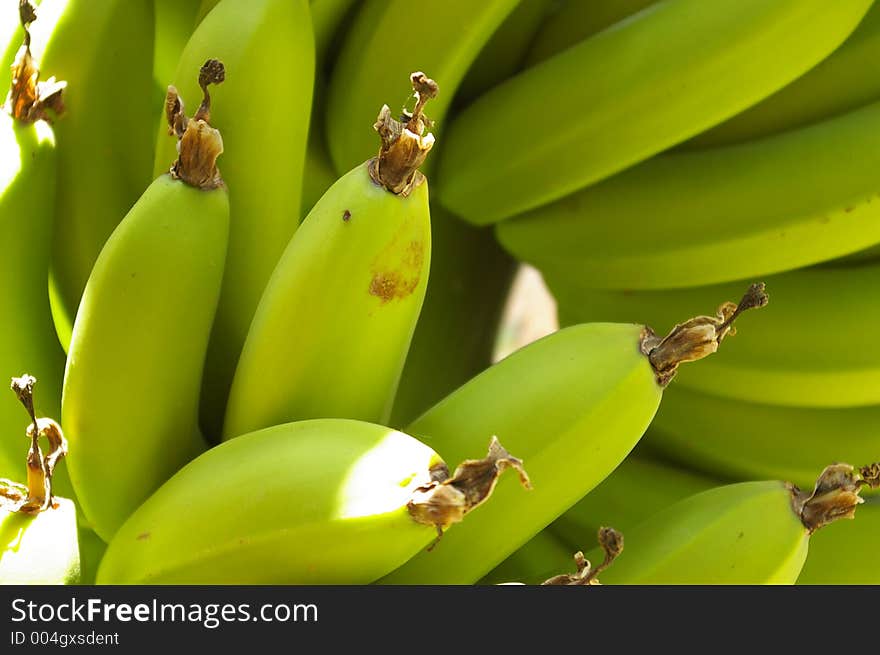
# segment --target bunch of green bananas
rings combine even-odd
[[[131,584],[599,584],[869,582],[880,579],[880,566],[864,554],[880,526],[871,490],[880,486],[880,425],[880,358],[874,367],[864,289],[880,278],[877,159],[880,87],[871,74],[880,53],[880,8],[870,0],[592,0],[423,0],[416,14],[401,0],[3,0],[0,33],[12,74],[0,79],[11,90],[0,119],[0,256],[8,291],[0,297],[0,373],[33,373],[12,382],[32,421],[24,424],[14,397],[0,402],[0,582]],[[499,323],[519,263],[537,266],[556,298],[563,328],[492,363]],[[730,340],[741,313],[768,305],[768,288],[774,300]],[[40,414],[33,405],[33,380],[40,379]],[[855,515],[854,528],[822,527]],[[582,549],[598,533],[598,549]]]

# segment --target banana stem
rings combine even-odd
[[[812,492],[808,494],[800,491],[798,487],[790,483],[786,484],[792,495],[792,507],[810,534],[821,528],[841,518],[853,519],[856,507],[865,500],[859,495],[863,487],[875,488],[880,487],[880,463],[872,463],[857,470],[849,464],[840,463],[827,466],[819,477]]]
[[[199,75],[199,84],[203,94],[202,101],[193,119],[188,119],[184,112],[184,104],[177,90],[173,85],[169,85],[166,95],[165,106],[166,119],[169,125],[169,134],[178,137],[178,157],[172,166],[170,172],[173,177],[197,188],[207,190],[219,188],[224,184],[216,163],[218,157],[223,151],[223,142],[219,131],[209,125],[210,118],[211,100],[208,88],[210,84],[221,84],[225,79],[225,66],[218,60],[209,58],[201,68]]]
[[[438,535],[428,548],[429,552],[437,545],[442,537],[444,529],[455,523],[462,521],[465,515],[483,503],[491,496],[499,477],[504,470],[511,468],[518,472],[521,484],[527,489],[531,489],[531,483],[520,459],[513,457],[500,443],[496,437],[492,436],[486,458],[476,460],[466,460],[457,467],[452,477],[448,477],[448,468],[437,466],[431,468],[431,481],[417,488],[407,506],[410,515],[416,522],[435,526]]]
[[[435,98],[438,92],[438,87],[435,81],[429,78],[421,70],[411,74],[410,79],[416,100],[416,104],[411,116],[404,112],[405,124],[393,118],[389,106],[384,104],[373,127],[381,136],[382,144],[378,155],[369,162],[369,170],[372,180],[392,193],[406,197],[418,186],[424,182],[424,175],[416,169],[423,163],[434,144],[433,133],[423,133],[431,128],[432,123],[424,114],[424,107],[428,100]]]
[[[643,331],[640,346],[642,352],[647,356],[655,371],[658,383],[665,388],[675,375],[678,367],[681,363],[699,360],[717,351],[721,342],[726,336],[735,334],[734,321],[744,311],[765,306],[769,302],[764,283],[757,283],[751,285],[738,304],[727,302],[718,307],[716,316],[698,316],[674,327],[667,336],[661,339],[647,326]]]
[[[600,566],[593,569],[590,562],[584,558],[583,552],[579,551],[574,555],[576,566],[576,574],[561,574],[550,578],[541,583],[542,586],[589,586],[602,584],[596,579],[600,573],[608,568],[623,550],[623,535],[612,527],[600,527],[598,534],[598,541],[605,554],[604,559]]]

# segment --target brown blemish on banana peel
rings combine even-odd
[[[412,240],[404,249],[399,261],[393,266],[374,271],[369,286],[369,293],[381,299],[383,304],[397,298],[402,299],[412,294],[418,286],[421,279],[425,258],[425,244],[418,240]],[[394,241],[376,261],[381,261],[388,256],[388,251],[393,249]]]
[[[451,478],[442,479],[443,473],[439,468],[432,469],[432,481],[417,488],[407,506],[410,516],[418,523],[435,526],[438,536],[427,549],[432,550],[442,536],[444,530],[454,523],[462,521],[465,515],[483,503],[491,496],[499,477],[504,470],[511,468],[518,472],[521,484],[527,489],[531,489],[531,483],[520,459],[513,457],[500,443],[496,437],[492,436],[486,458],[476,460],[466,460],[459,465]]]

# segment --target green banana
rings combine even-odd
[[[47,289],[47,281],[54,215],[56,153],[53,128],[49,122],[54,112],[60,109],[59,99],[65,85],[48,80],[33,84],[40,73],[29,45],[22,45],[15,59],[15,79],[0,115],[0,278],[5,282],[0,298],[0,322],[4,326],[0,346],[0,370],[16,372],[27,369],[39,378],[42,389],[40,408],[42,415],[55,416],[60,414],[60,396],[65,358],[54,330]],[[22,425],[20,408],[13,398],[0,397],[0,477],[14,477],[21,464],[19,442],[6,436],[18,433]],[[30,28],[32,20],[25,20],[25,42],[31,44]],[[60,487],[64,494],[70,496],[70,487],[65,478]],[[17,39],[21,45],[22,32],[18,32]]]
[[[0,5],[0,48],[6,48],[2,52],[2,61],[4,65],[0,65],[0,89],[9,89],[12,79],[11,68],[4,63],[13,61],[22,41],[19,33],[20,25],[20,19],[19,10],[13,2],[7,2]]]
[[[470,226],[434,204],[430,209],[432,234],[430,282],[395,396],[390,421],[391,426],[405,426],[449,393],[486,368],[491,364],[497,331],[517,265],[497,244],[491,231]]]
[[[483,93],[512,76],[522,68],[524,59],[529,47],[554,4],[553,0],[520,0],[512,11],[498,27],[485,44],[469,68],[462,81],[453,103],[457,107],[467,105]]]
[[[328,51],[338,31],[355,3],[354,0],[310,0],[309,4],[312,21],[317,62],[326,62]]]
[[[825,468],[811,493],[802,492],[796,487],[780,481],[747,482],[717,487],[682,500],[626,532],[628,546],[612,567],[603,573],[604,584],[795,584],[807,556],[811,533],[841,518],[853,518],[857,506],[863,499],[859,496],[862,486],[877,486],[880,482],[880,465],[867,466],[857,471],[847,464],[836,464]],[[595,550],[585,555],[588,560],[600,559],[605,553]]]
[[[452,459],[473,448],[479,434],[489,430],[510,445],[527,462],[535,490],[524,497],[503,482],[497,489],[493,503],[449,536],[443,548],[427,557],[420,553],[381,581],[388,584],[474,583],[603,480],[625,458],[645,432],[679,363],[699,359],[715,351],[739,312],[767,303],[763,285],[753,285],[738,304],[724,303],[717,317],[700,316],[678,326],[663,341],[643,325],[604,323],[583,324],[566,328],[516,351],[446,397],[407,427],[407,431]]]
[[[150,181],[150,161],[153,153],[152,118],[156,109],[152,74],[153,56],[153,3],[149,0],[43,0],[40,6],[41,20],[49,13],[58,18],[45,24],[53,28],[42,58],[43,67],[70,84],[65,94],[66,117],[56,125],[58,163],[55,231],[49,280],[54,289],[53,313],[61,344],[67,351],[71,327],[87,279],[104,242]],[[113,92],[122,86],[125,93]]]
[[[766,278],[766,284],[774,289],[774,311],[761,313],[745,335],[730,346],[725,356],[684,371],[677,385],[716,395],[767,404],[815,407],[844,407],[880,404],[880,358],[870,326],[880,323],[880,309],[865,300],[865,290],[880,287],[880,262],[867,262],[859,265],[817,267],[787,272]],[[676,318],[704,306],[714,298],[735,292],[743,282],[663,291],[608,291],[580,289],[575,281],[549,276],[548,282],[558,303],[560,320],[564,324],[601,320],[630,321],[639,318],[661,331],[673,326]]]
[[[450,478],[447,466],[433,450],[408,435],[379,425],[344,419],[319,419],[276,426],[245,435],[211,449],[182,469],[132,515],[110,543],[98,571],[97,584],[367,584],[426,547],[441,553],[448,538],[442,530],[464,518],[488,498],[504,468],[517,469],[524,484],[528,481],[520,461],[508,454],[494,438],[486,459],[464,461]]]
[[[581,544],[604,524],[611,524],[626,534],[639,523],[678,501],[716,486],[718,481],[702,474],[647,457],[641,452],[639,457],[634,454],[625,460],[599,485],[559,517],[547,530],[564,542],[566,552]],[[652,440],[652,429],[649,429],[641,444]],[[545,567],[540,573],[546,572],[551,567]]]
[[[744,144],[709,150],[661,155],[629,171],[542,208],[496,226],[496,233],[502,245],[518,258],[536,265],[550,280],[577,280],[578,286],[624,290],[677,288],[717,283],[792,269],[847,254],[880,242],[880,203],[876,202],[880,187],[872,171],[880,161],[880,103],[876,103],[818,124]]]
[[[477,3],[467,0],[423,0],[419,5],[419,13],[430,17],[430,25],[420,28],[400,20],[412,11],[409,0],[366,0],[349,28],[330,80],[325,125],[329,153],[338,173],[346,172],[375,153],[375,145],[370,133],[362,128],[375,117],[376,107],[399,93],[399,80],[413,70],[430,70],[444,94],[432,106],[432,120],[442,125],[456,89],[482,47],[505,18],[514,8],[519,0],[487,0]]]
[[[431,254],[431,242],[427,179],[417,170],[434,143],[433,134],[423,134],[426,122],[421,112],[425,101],[437,94],[437,85],[421,73],[413,73],[412,82],[419,102],[406,126],[392,119],[386,104],[375,126],[384,142],[379,156],[360,165],[339,179],[316,204],[282,255],[260,301],[239,360],[229,396],[223,434],[226,439],[272,425],[302,419],[336,417],[386,423],[424,297]]]
[[[665,395],[664,402],[653,423],[650,438],[643,441],[646,447],[682,464],[715,475],[736,479],[774,478],[787,480],[799,485],[808,485],[814,472],[824,462],[842,459],[872,458],[878,449],[877,433],[880,428],[880,406],[849,408],[791,408],[732,400],[701,393],[677,385]]]
[[[205,98],[192,120],[186,118],[177,90],[170,86],[166,104],[169,122],[180,143],[180,153],[170,173],[160,176],[145,191],[106,242],[90,276],[75,321],[63,386],[62,418],[75,454],[69,459],[69,471],[83,512],[98,535],[107,542],[127,516],[157,487],[206,446],[197,428],[198,400],[207,343],[218,300],[226,252],[229,222],[228,194],[214,162],[223,150],[221,134],[210,126],[210,100],[206,87],[224,80],[223,64],[209,59],[198,74]]]
[[[705,148],[741,142],[792,129],[855,109],[880,99],[880,5],[874,3],[857,28],[841,46],[809,72],[756,105],[683,144],[682,148]]]
[[[615,29],[606,30],[517,75],[486,93],[455,117],[448,129],[443,152],[438,164],[436,192],[439,202],[455,214],[477,224],[493,223],[559,199],[622,170],[688,138],[750,106],[795,79],[835,49],[850,34],[870,6],[871,0],[831,3],[820,0],[715,0],[668,0],[651,6]],[[736,84],[718,84],[719,79],[736,79]]]
[[[205,17],[221,0],[201,0],[198,10],[196,14],[195,24],[197,25],[202,22]]]
[[[877,544],[880,532],[880,499],[876,496],[866,500],[858,509],[858,521],[837,523],[811,537],[809,555],[796,583],[800,585],[880,585],[880,560],[877,556]]]
[[[563,0],[552,14],[546,20],[532,42],[526,60],[526,66],[530,67],[559,53],[641,11],[659,0],[592,0],[588,2],[581,0]]]
[[[243,108],[217,118],[216,126],[222,134],[228,154],[224,158],[223,176],[230,189],[231,217],[228,253],[221,296],[211,336],[203,381],[200,423],[208,439],[219,439],[226,399],[237,360],[260,296],[284,247],[298,227],[301,189],[314,81],[314,44],[307,0],[221,0],[199,24],[183,50],[174,79],[184,97],[193,97],[198,91],[189,74],[210,57],[222,60],[230,72],[229,82],[216,90],[216,99],[222,106]],[[159,133],[154,174],[164,172],[176,154],[162,127]],[[278,82],[279,70],[283,76],[283,83]]]
[[[77,535],[76,511],[73,501],[57,497],[55,506],[33,515],[7,510],[0,501],[0,585],[40,585],[77,584],[81,581],[79,547]],[[0,497],[9,490],[8,481],[0,480]]]
[[[99,564],[108,545],[92,530],[83,526],[80,522],[78,532],[78,544],[80,560],[80,575],[79,584],[84,585],[94,585]],[[81,518],[78,513],[77,520]]]

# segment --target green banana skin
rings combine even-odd
[[[700,367],[687,367],[677,378],[677,385],[715,395],[766,404],[811,407],[847,407],[880,404],[880,354],[876,347],[872,326],[880,322],[880,308],[865,300],[865,290],[880,287],[880,262],[868,262],[858,265],[813,268],[788,272],[765,278],[766,285],[773,290],[773,310],[756,316],[748,331],[730,343],[723,358],[713,358]],[[558,303],[560,320],[564,324],[601,320],[616,321],[644,320],[659,332],[672,328],[680,317],[711,305],[711,299],[723,297],[743,287],[742,282],[662,291],[604,291],[578,288],[577,282],[549,276],[548,282]]]
[[[0,299],[0,323],[4,326],[0,342],[0,368],[9,378],[27,371],[38,379],[37,412],[44,416],[59,416],[61,387],[64,368],[64,355],[54,330],[47,291],[47,281],[54,215],[56,151],[52,128],[44,121],[28,124],[19,123],[4,111],[0,111],[0,245],[0,276],[5,282]],[[0,476],[16,480],[24,469],[24,434],[29,420],[13,394],[4,391],[0,398],[0,464]],[[56,489],[60,495],[71,496],[72,491],[63,465],[57,472]]]
[[[214,447],[186,466],[137,509],[115,536],[102,559],[96,580],[100,584],[366,584],[394,568],[431,543],[436,535],[434,527],[417,523],[409,515],[406,502],[440,458],[432,449],[404,434],[382,426],[343,419],[327,419],[291,423],[261,430]],[[461,526],[456,526],[438,542],[433,554],[442,551],[447,537]]]
[[[199,0],[153,0],[155,25],[154,29],[153,74],[154,83],[159,92],[159,97],[164,100],[166,87],[174,75],[181,54],[196,25],[196,15],[199,9]],[[161,100],[152,106],[157,107],[162,105]]]
[[[206,438],[219,439],[225,404],[237,360],[259,299],[280,255],[299,224],[300,186],[303,177],[314,76],[314,45],[307,0],[222,0],[199,24],[182,53],[173,82],[184,99],[201,97],[193,74],[209,58],[221,59],[226,67],[229,79],[210,93],[219,106],[238,109],[216,116],[212,124],[221,132],[225,146],[222,175],[231,192],[231,225],[223,288],[212,333],[205,370],[200,421]],[[175,157],[174,145],[163,123],[158,132],[154,174],[165,172]]]
[[[201,0],[196,16],[195,24],[198,25],[205,17],[221,0]]]
[[[809,539],[807,530],[793,511],[790,492],[781,481],[761,481],[721,486],[689,497],[671,506],[625,533],[626,548],[603,574],[602,583],[607,585],[636,584],[795,584],[807,555]],[[599,549],[595,549],[584,555],[590,562],[600,562],[605,554]]]
[[[314,34],[316,59],[322,62],[326,60],[329,48],[338,31],[355,4],[354,0],[310,0],[309,4]]]
[[[796,128],[852,110],[880,99],[880,6],[875,3],[869,10],[857,28],[841,46],[809,72],[756,105],[681,145],[686,149],[714,147],[737,143]]]
[[[93,531],[79,523],[78,537],[80,560],[80,578],[78,584],[83,585],[94,585],[99,564],[108,545]],[[77,520],[82,517],[78,513]]]
[[[564,0],[546,20],[530,45],[526,61],[526,67],[532,66],[551,57],[608,28],[654,4],[658,0],[594,0],[587,2],[580,0]]]
[[[470,226],[434,204],[431,208],[432,244],[430,282],[412,340],[395,397],[390,420],[392,426],[405,426],[465,382],[491,365],[497,331],[517,265],[497,244],[491,231]]]
[[[490,224],[554,201],[634,165],[734,115],[792,81],[834,50],[852,32],[871,4],[870,0],[831,4],[821,0],[786,0],[770,3],[760,0],[670,0],[651,6],[617,28],[606,30],[523,72],[485,94],[454,118],[447,131],[436,175],[437,198],[448,210],[476,224]],[[717,84],[718,79],[736,79],[738,84]]]
[[[525,493],[509,480],[500,480],[490,503],[444,537],[443,547],[428,553],[420,553],[379,582],[386,584],[473,584],[592,489],[622,461],[640,439],[655,413],[663,393],[650,362],[638,349],[642,325],[597,323],[566,328],[520,349],[460,387],[408,426],[407,431],[453,461],[463,453],[472,453],[488,434],[494,434],[523,460],[533,484],[533,491]]]
[[[642,453],[633,453],[598,486],[559,517],[548,529],[565,544],[569,557],[591,540],[601,526],[612,525],[626,536],[630,530],[646,519],[680,500],[719,485],[717,479],[646,456]],[[652,440],[651,428],[640,443]],[[537,573],[546,573],[553,569],[546,567]]]
[[[66,116],[56,124],[58,171],[56,202],[56,224],[50,274],[55,291],[54,316],[62,347],[67,351],[72,323],[90,271],[107,238],[151,180],[150,160],[153,150],[152,117],[157,110],[152,79],[153,51],[153,3],[149,0],[44,0],[39,7],[41,19],[35,22],[36,29],[48,12],[59,16],[40,60],[44,71],[68,83],[65,93]]]
[[[522,68],[524,59],[529,47],[552,8],[553,0],[520,0],[514,9],[493,33],[471,65],[461,83],[453,104],[457,107],[468,105],[483,93],[512,76]]]
[[[818,532],[811,537],[809,555],[797,581],[797,585],[880,585],[880,561],[877,557],[877,545],[880,535],[880,499],[874,497],[869,499],[857,509],[857,521],[840,521]]]
[[[646,447],[684,465],[715,475],[739,480],[770,478],[788,480],[803,488],[811,486],[817,469],[831,461],[870,461],[880,448],[876,435],[880,429],[880,406],[834,409],[790,408],[731,400],[700,393],[676,385],[664,395],[664,402],[653,423],[650,438],[642,441]]]
[[[578,280],[578,286],[624,290],[670,289],[718,283],[788,270],[844,255],[880,242],[880,205],[877,201],[880,188],[871,170],[880,163],[880,102],[815,125],[752,142],[711,150],[663,155],[597,185],[548,206],[496,226],[496,234],[503,246],[517,258],[533,264],[551,280]]]
[[[338,180],[315,205],[282,255],[261,299],[238,363],[229,398],[223,432],[225,439],[281,423],[312,418],[341,417],[386,424],[424,297],[431,257],[431,233],[427,181],[415,187],[409,197],[396,196],[371,180],[367,161]]]
[[[338,173],[343,173],[376,154],[375,135],[362,127],[374,123],[377,109],[390,99],[403,99],[399,82],[413,71],[424,71],[437,82],[441,93],[431,104],[429,117],[437,123],[436,134],[442,130],[445,117],[457,87],[482,47],[505,18],[514,8],[519,0],[487,0],[477,3],[467,0],[424,0],[418,4],[421,15],[431,16],[430,25],[423,29],[402,19],[413,11],[409,0],[367,0],[360,9],[347,33],[330,80],[325,121],[326,137],[332,161]],[[390,102],[395,110],[398,102]]]
[[[62,421],[71,447],[67,465],[83,512],[98,535],[107,542],[131,511],[179,468],[206,447],[197,427],[198,399],[208,337],[218,300],[228,237],[229,211],[226,189],[203,191],[165,174],[150,185],[108,240],[90,276],[75,323],[65,373],[62,401]]]
[[[12,79],[10,66],[6,65],[14,60],[17,51],[22,44],[22,36],[17,3],[7,2],[0,5],[0,46],[4,47],[2,58],[3,65],[0,65],[0,87],[4,92],[10,88]],[[32,43],[32,52],[35,47]]]
[[[80,582],[80,558],[75,507],[73,501],[56,496],[57,506],[32,515],[8,511],[0,507],[0,585],[45,585],[76,584]]]

